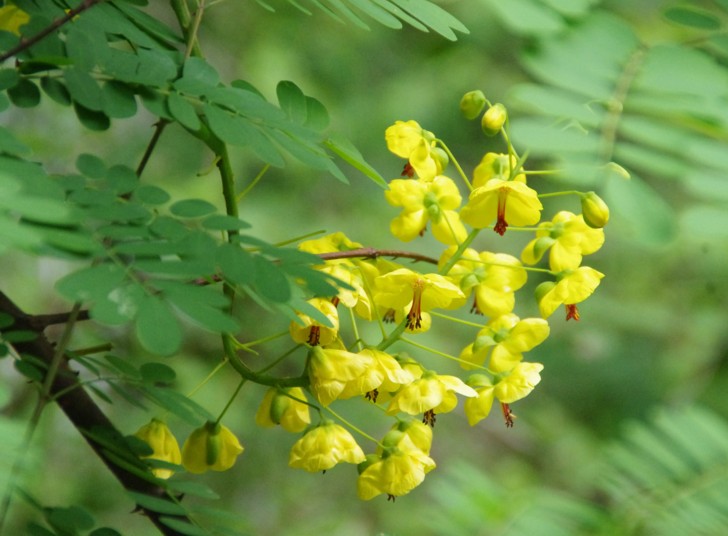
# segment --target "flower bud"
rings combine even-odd
[[[484,133],[488,136],[495,136],[501,130],[507,119],[507,112],[505,106],[500,103],[496,103],[486,111],[481,120],[481,126]]]
[[[151,455],[144,457],[180,465],[181,459],[181,453],[177,441],[165,423],[157,419],[152,419],[149,423],[141,427],[134,435],[146,443],[153,451]],[[173,475],[173,470],[165,468],[156,468],[151,471],[157,478],[166,479]]]
[[[475,119],[482,111],[486,103],[486,98],[482,91],[478,90],[474,90],[467,93],[463,96],[460,102],[460,109],[464,117],[469,120]]]
[[[596,194],[592,191],[581,195],[582,214],[584,220],[587,225],[593,228],[602,228],[608,223],[609,217],[609,209],[605,202]]]
[[[211,421],[201,427],[194,430],[186,440],[182,450],[182,463],[186,470],[192,473],[202,473],[208,470],[225,471],[233,466],[237,458],[244,450],[235,436],[227,427]]]

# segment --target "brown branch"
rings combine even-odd
[[[0,56],[0,62],[12,57],[36,44],[87,9],[104,0],[84,0],[79,6],[68,11],[64,16],[60,17],[52,22],[46,27],[36,34],[26,39],[21,39],[18,45],[14,47]]]
[[[317,254],[319,257],[325,260],[329,260],[349,258],[364,258],[375,259],[379,257],[408,258],[420,262],[425,262],[433,264],[438,264],[437,260],[431,257],[412,252],[400,250],[394,250],[370,248],[360,248],[352,250]]]
[[[69,366],[67,361],[61,360],[58,373],[54,379],[49,394],[53,397],[58,394],[57,403],[73,425],[86,440],[95,453],[127,491],[153,496],[174,503],[172,498],[163,487],[143,478],[133,471],[119,465],[116,461],[120,458],[140,472],[149,470],[135,453],[130,449],[123,436],[79,383],[76,373]],[[2,292],[0,292],[0,311],[13,317],[12,329],[33,331],[37,333],[37,338],[31,341],[14,343],[13,346],[19,355],[30,355],[49,365],[53,359],[54,347],[38,327],[37,319],[54,315],[40,315],[36,317],[24,312]],[[144,513],[163,535],[176,536],[182,534],[161,522],[162,514],[140,506],[139,511]],[[189,521],[185,516],[172,516],[185,521]]]
[[[36,315],[32,316],[27,314],[28,321],[34,331],[40,332],[50,325],[54,325],[67,323],[69,321],[71,314],[69,311],[64,313],[57,313]],[[75,320],[78,321],[89,320],[89,310],[82,310],[77,313]]]

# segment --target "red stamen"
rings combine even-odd
[[[501,407],[505,422],[506,427],[512,428],[514,424],[515,415],[511,411],[509,404],[505,403],[501,403]]]
[[[375,388],[365,394],[365,398],[370,401],[376,403],[379,394],[378,389]]]
[[[508,226],[508,224],[505,219],[506,200],[509,192],[509,188],[501,187],[498,194],[497,220],[493,230],[502,236],[503,236]]]
[[[422,316],[421,313],[421,299],[425,284],[423,280],[418,279],[413,283],[414,294],[411,308],[407,315],[407,328],[411,330],[418,329],[421,327]]]
[[[320,334],[320,326],[311,326],[309,336],[307,342],[310,346],[315,346],[319,344]]]
[[[340,302],[340,300],[338,296],[335,296],[331,298],[331,302],[332,302],[334,306],[338,306],[338,305]]]
[[[407,162],[404,166],[403,170],[402,171],[402,176],[411,178],[414,176],[415,172],[414,168],[413,168],[409,162]]]
[[[575,321],[579,321],[580,317],[576,304],[565,304],[566,310],[566,320],[574,319]]]
[[[434,427],[436,420],[436,415],[434,411],[435,410],[429,409],[431,410],[427,410],[423,415],[423,420],[421,421],[425,424],[431,426],[429,427]]]
[[[480,310],[477,301],[477,296],[475,296],[473,300],[473,303],[470,312],[471,313],[479,315],[483,315],[483,314]]]

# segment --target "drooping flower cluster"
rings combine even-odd
[[[365,501],[382,494],[391,499],[411,492],[436,465],[430,454],[437,417],[461,406],[471,427],[487,417],[497,401],[507,427],[515,423],[511,405],[528,396],[540,382],[544,365],[524,358],[550,336],[549,317],[563,304],[567,319],[579,319],[578,305],[594,292],[604,274],[582,264],[584,257],[597,252],[604,242],[603,226],[609,220],[608,208],[594,192],[563,192],[581,197],[581,215],[560,208],[550,219],[543,219],[545,197],[534,189],[524,162],[505,135],[507,152],[481,155],[472,175],[467,177],[449,149],[434,135],[412,120],[396,122],[385,131],[389,151],[406,160],[401,177],[391,180],[385,194],[386,201],[400,212],[391,219],[390,232],[404,243],[424,239],[441,245],[438,259],[407,251],[385,251],[366,248],[339,232],[299,243],[300,250],[325,257],[317,269],[339,282],[336,296],[312,296],[299,306],[287,334],[304,355],[301,377],[282,379],[278,386],[266,375],[266,389],[255,417],[256,424],[300,434],[290,450],[289,466],[312,472],[329,471],[341,463],[358,465],[357,493]],[[155,459],[183,465],[190,472],[228,469],[243,449],[228,429],[210,422],[191,434],[180,454],[175,454],[166,432],[140,431],[139,436],[150,444]],[[379,441],[332,409],[337,401],[356,398],[381,409],[380,416],[394,421]],[[460,107],[470,120],[482,114],[481,125],[487,135],[498,134],[508,128],[508,116],[503,104],[490,105],[481,92],[471,92],[464,97]],[[453,347],[438,350],[416,342],[417,335],[445,322],[456,322],[475,328],[467,341],[448,341]],[[521,251],[495,251],[478,244],[477,235],[488,227],[502,237],[520,231],[533,237]],[[526,285],[530,275],[541,280],[534,291],[540,317],[519,317],[517,293]],[[358,442],[363,438],[373,443],[368,455]],[[456,163],[453,176],[446,175],[449,161]],[[361,323],[374,324],[374,330],[360,330]]]

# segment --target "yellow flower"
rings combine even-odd
[[[431,221],[433,235],[439,241],[446,244],[458,244],[465,240],[467,233],[455,209],[459,208],[462,198],[453,180],[441,174],[428,181],[408,179],[396,179],[390,182],[389,188],[385,193],[386,200],[393,206],[403,208],[402,212],[391,222],[390,229],[393,235],[406,242],[410,241],[424,233],[428,221]]]
[[[604,230],[590,227],[585,222],[582,215],[576,215],[567,211],[559,211],[551,222],[544,222],[539,225],[534,239],[527,244],[522,253],[521,257],[524,263],[531,264],[536,264],[550,247],[549,265],[551,270],[557,272],[576,269],[582,263],[582,256],[596,252],[604,244]]]
[[[443,171],[442,160],[435,151],[435,135],[425,130],[414,120],[404,121],[397,121],[385,130],[385,139],[389,150],[398,156],[408,159],[409,165],[416,171],[419,178],[423,180],[430,180]]]
[[[494,230],[502,236],[509,225],[520,226],[536,224],[540,219],[540,215],[543,208],[536,191],[528,187],[525,183],[513,180],[504,180],[500,178],[494,178],[487,181],[485,185],[477,188],[471,192],[468,203],[464,206],[460,214],[462,221],[476,228],[483,228],[489,225],[495,220]]]
[[[20,28],[30,21],[30,16],[25,12],[16,6],[10,3],[0,7],[0,30],[19,36],[20,34]]]
[[[494,391],[494,395],[500,402],[508,404],[526,397],[535,387],[541,380],[540,373],[544,368],[542,364],[536,363],[520,362],[508,374],[495,384]]]
[[[567,270],[557,275],[557,282],[543,282],[536,289],[536,294],[541,316],[547,318],[563,303],[567,308],[567,319],[572,318],[578,320],[579,316],[575,304],[579,303],[587,298],[595,291],[604,275],[593,268],[582,266],[574,270]]]
[[[474,343],[467,346],[460,355],[460,359],[474,365],[483,365],[489,358],[488,369],[494,372],[502,372],[512,370],[522,359],[523,353],[532,349],[543,342],[549,335],[550,329],[546,320],[539,318],[529,318],[521,320],[514,314],[510,313],[492,319],[478,334]],[[475,367],[462,365],[466,369]]]
[[[407,421],[400,420],[393,426],[391,430],[395,430],[404,434],[412,444],[412,445],[426,454],[429,454],[431,448],[433,435],[432,427],[428,426],[420,421],[412,419],[405,420]]]
[[[397,390],[401,385],[409,383],[415,379],[414,375],[409,371],[403,368],[395,358],[385,352],[374,349],[365,349],[357,354],[371,357],[371,363],[365,370],[363,374],[346,385],[338,398],[344,399],[370,392],[376,389],[391,392]]]
[[[377,277],[375,281],[374,301],[377,305],[395,309],[410,307],[407,317],[409,328],[421,328],[422,312],[437,308],[459,308],[464,302],[465,296],[459,288],[444,277],[437,274],[421,274],[405,268],[401,268]]]
[[[300,250],[311,253],[316,254],[346,251],[362,248],[362,244],[351,241],[343,232],[336,232],[317,239],[309,240],[301,242],[298,246]],[[330,261],[332,262],[348,262],[346,259]]]
[[[348,431],[341,426],[330,421],[326,421],[306,432],[292,447],[289,457],[289,467],[304,469],[310,472],[326,471],[341,462],[359,464],[365,460],[365,456],[362,450]]]
[[[478,166],[474,169],[472,185],[474,189],[484,186],[490,179],[497,178],[504,180],[509,180],[517,164],[517,160],[512,154],[510,157],[506,154],[489,152],[485,154]],[[527,178],[523,172],[513,176],[513,180],[525,183]]]
[[[289,432],[301,432],[311,423],[308,403],[304,403],[306,396],[299,386],[288,389],[269,388],[266,393],[256,414],[256,423],[263,427],[269,427],[280,425]]]
[[[327,406],[334,400],[343,396],[354,396],[360,394],[364,394],[372,389],[359,380],[372,365],[374,360],[372,356],[362,353],[356,354],[345,350],[333,349],[323,349],[317,346],[312,348],[309,356],[308,369],[311,390],[316,398],[322,405]]]
[[[469,248],[463,252],[462,258],[449,271],[448,276],[457,282],[465,294],[474,293],[473,311],[493,317],[499,316],[513,310],[515,303],[515,297],[514,292],[522,287],[527,281],[527,275],[520,262],[514,257],[505,253],[479,252]],[[443,254],[439,262],[440,267],[444,266],[456,251],[456,247],[449,247]]]
[[[192,473],[203,473],[209,470],[220,471],[228,470],[234,465],[237,458],[244,450],[237,438],[226,426],[208,420],[205,425],[194,430],[184,443],[182,450],[182,463],[186,470]]]
[[[157,419],[153,418],[150,422],[140,428],[134,435],[146,443],[154,451],[148,456],[143,456],[146,458],[163,461],[173,464],[179,465],[182,459],[180,450],[177,441],[165,423]],[[166,479],[171,477],[174,473],[173,469],[161,468],[155,468],[151,470],[156,478]]]
[[[312,298],[307,303],[320,311],[329,321],[331,325],[327,326],[305,314],[301,312],[297,313],[301,323],[293,321],[289,324],[289,331],[292,338],[297,344],[305,343],[313,346],[320,345],[326,346],[334,342],[338,335],[339,321],[337,308],[329,299],[321,298]]]
[[[381,494],[387,494],[388,498],[394,500],[395,497],[407,494],[424,480],[426,474],[436,467],[435,462],[424,451],[414,444],[408,435],[400,432],[393,434],[391,430],[382,442],[385,446],[381,454],[371,455],[359,467],[360,474],[357,483],[358,496],[363,500],[369,500]]]
[[[468,378],[467,384],[475,389],[477,396],[466,399],[464,406],[464,411],[470,425],[473,426],[488,416],[491,410],[495,397],[493,384],[491,379],[487,376],[483,374],[475,374]]]
[[[425,418],[429,424],[433,424],[435,414],[448,412],[455,408],[457,404],[456,393],[467,397],[476,396],[476,392],[457,377],[448,375],[439,375],[432,371],[425,371],[422,376],[411,383],[402,387],[394,396],[386,412],[391,415],[402,412],[412,415],[426,414]]]

